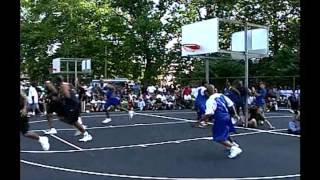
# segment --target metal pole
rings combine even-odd
[[[77,60],[75,60],[75,81],[74,79],[75,84],[75,88],[77,88]]]
[[[209,60],[207,57],[205,60],[205,71],[206,79],[206,83],[209,84]]]
[[[105,67],[104,70],[105,68],[104,77],[107,78],[107,44],[105,47],[105,53],[106,57],[105,62]]]
[[[67,81],[69,84],[69,61],[67,61]]]
[[[244,39],[245,45],[245,54],[244,52],[245,56],[245,87],[246,91],[245,98],[245,127],[248,127],[248,82],[249,84],[248,79],[249,72],[248,61],[248,54],[247,39],[247,35],[248,27],[246,22],[245,24],[245,41]]]

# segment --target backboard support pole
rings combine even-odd
[[[245,98],[245,127],[248,127],[248,86],[249,82],[248,79],[249,73],[249,69],[248,65],[249,67],[248,50],[247,41],[248,39],[247,35],[248,27],[246,23],[245,24],[245,40],[244,38],[245,46],[245,53],[244,51],[245,55],[245,91],[246,89]]]
[[[205,61],[205,69],[206,83],[209,84],[209,58],[206,58]]]

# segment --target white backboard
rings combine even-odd
[[[269,49],[268,46],[268,29],[258,28],[256,29],[248,30],[247,33],[247,43],[249,58],[255,58],[264,57],[268,56]],[[245,32],[243,31],[239,31],[241,32],[236,32],[232,34],[231,41],[231,51],[240,52],[244,52],[245,50]],[[237,54],[231,54],[233,59],[243,59],[245,55]]]
[[[244,42],[244,31],[235,32],[228,34],[224,34],[230,37],[232,42],[228,45],[231,49],[220,49],[219,44],[220,40],[222,42],[219,38],[219,33],[230,33],[222,29],[218,29],[225,26],[218,24],[222,23],[230,23],[239,24],[239,22],[216,18],[212,19],[206,20],[182,26],[182,33],[181,48],[182,56],[186,56],[201,55],[215,53],[230,53],[233,59],[244,59],[244,53],[245,49]],[[256,27],[256,29],[249,29],[247,35],[248,39],[247,43],[248,51],[248,58],[258,58],[267,57],[269,52],[269,48],[268,37],[269,35],[268,28],[260,25],[255,25],[250,23],[249,27]],[[201,49],[197,49],[197,45],[199,45]]]
[[[91,69],[91,59],[86,59],[88,60],[82,60],[82,71],[90,71]]]
[[[181,43],[182,47],[182,56],[196,55],[213,53],[218,52],[219,48],[218,37],[219,23],[219,19],[217,18],[213,18],[215,19],[211,19],[198,22],[182,26],[182,39]],[[184,44],[195,44],[200,45],[200,49],[195,51],[189,51],[184,48],[183,47]]]
[[[55,58],[57,59],[53,59],[52,64],[52,73],[60,73],[60,69],[61,59],[59,58]]]

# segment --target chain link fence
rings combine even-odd
[[[249,88],[253,86],[256,86],[262,81],[266,83],[267,88],[274,88],[291,90],[294,89],[300,89],[300,76],[253,76],[249,77]],[[244,85],[245,77],[243,76],[239,76],[237,77],[210,77],[209,79],[210,83],[215,85],[215,86],[219,91],[224,89],[227,85],[229,81],[231,83],[237,80],[242,80]],[[183,79],[180,79],[175,83],[180,84],[183,86],[188,85],[196,85],[202,84],[200,83],[206,79],[204,78],[187,78]]]

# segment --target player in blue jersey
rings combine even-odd
[[[206,87],[206,83],[204,82],[202,82],[201,86],[196,89],[197,93],[196,91],[195,98],[195,102],[194,106],[196,111],[197,111],[197,118],[198,122],[197,127],[203,128],[204,127],[208,126],[208,122],[204,120],[201,119],[201,117],[205,114],[206,106],[206,93],[205,95]]]
[[[229,98],[222,94],[218,93],[217,93],[213,90],[215,89],[213,85],[209,85],[207,86],[207,90],[209,97],[209,98],[206,102],[206,109],[205,114],[202,119],[207,119],[214,120],[213,127],[212,126],[213,141],[217,142],[223,145],[228,149],[230,149],[230,154],[227,156],[230,158],[234,158],[239,155],[242,151],[242,149],[240,149],[239,145],[232,140],[229,133],[234,132],[235,132],[235,129],[233,124],[231,120],[231,116],[229,111],[231,110],[236,117],[239,117],[235,109],[234,104]]]
[[[103,121],[101,122],[105,124],[111,122],[111,118],[110,117],[109,112],[111,108],[111,106],[115,106],[117,109],[120,104],[120,97],[116,96],[115,92],[116,88],[112,85],[111,84],[107,84],[103,89],[104,95],[105,93],[106,100],[105,104],[104,109],[106,113],[106,119]]]

